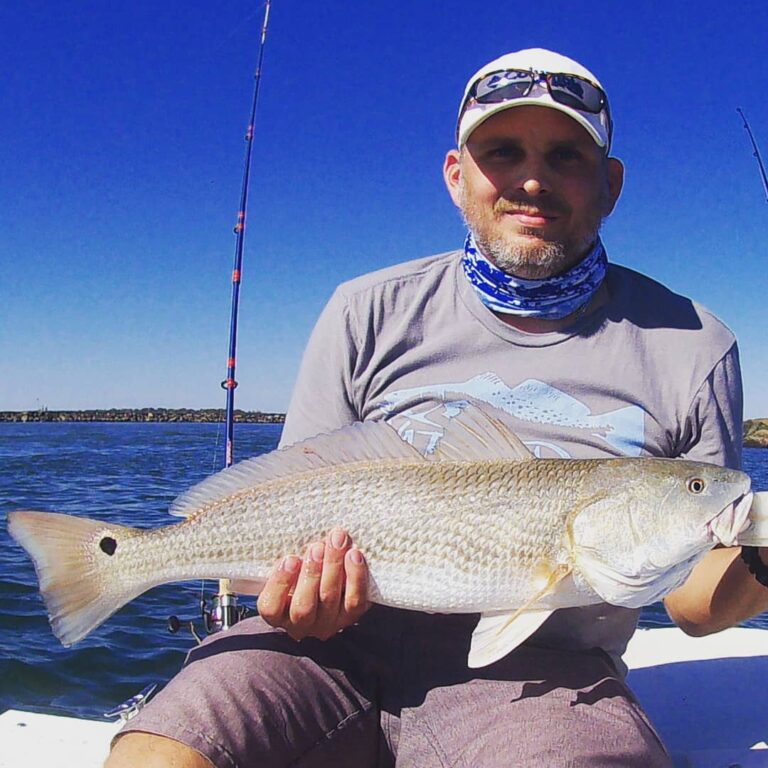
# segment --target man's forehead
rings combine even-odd
[[[490,117],[475,129],[466,142],[474,145],[500,141],[522,142],[533,138],[542,143],[561,143],[586,144],[598,148],[592,138],[580,124],[560,111],[540,106],[521,106],[505,110]]]

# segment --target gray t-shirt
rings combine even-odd
[[[634,271],[611,264],[606,279],[607,303],[563,331],[531,335],[509,327],[482,304],[460,268],[460,252],[451,252],[383,269],[340,285],[318,320],[307,347],[283,431],[283,446],[360,420],[385,419],[423,452],[434,448],[457,402],[469,399],[505,410],[517,434],[537,456],[572,458],[623,456],[681,457],[740,467],[742,395],[737,346],[732,333],[704,308]],[[635,627],[639,611],[602,605],[556,611],[531,639],[538,644],[579,649],[602,647],[618,662]]]

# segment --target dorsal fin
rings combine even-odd
[[[429,457],[434,460],[453,461],[467,461],[491,459],[528,460],[535,458],[531,452],[515,434],[505,420],[506,415],[503,411],[487,406],[481,408],[468,402],[460,413],[449,421],[436,449]]]
[[[424,460],[419,452],[400,438],[396,431],[385,422],[364,422],[346,426],[329,434],[322,434],[279,450],[238,463],[202,481],[178,497],[170,506],[169,513],[174,516],[188,517],[203,506],[240,491],[268,481],[322,468],[369,460],[393,459]]]

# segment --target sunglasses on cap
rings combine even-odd
[[[537,83],[545,84],[549,94],[554,102],[573,109],[591,114],[598,114],[604,110],[608,113],[608,103],[606,94],[599,86],[580,76],[564,73],[537,72],[532,70],[508,69],[488,74],[477,80],[470,89],[460,112],[461,117],[467,109],[476,104],[493,104],[526,97]]]

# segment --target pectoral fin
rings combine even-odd
[[[475,668],[486,666],[500,659],[512,651],[538,629],[555,609],[540,609],[536,607],[541,599],[557,590],[559,585],[571,572],[571,566],[561,564],[553,568],[545,562],[541,563],[543,586],[523,607],[510,611],[483,613],[473,633],[468,660],[468,667]]]
[[[553,612],[552,608],[548,609],[483,614],[473,632],[467,665],[471,668],[483,667],[493,663],[507,655],[536,631]]]

